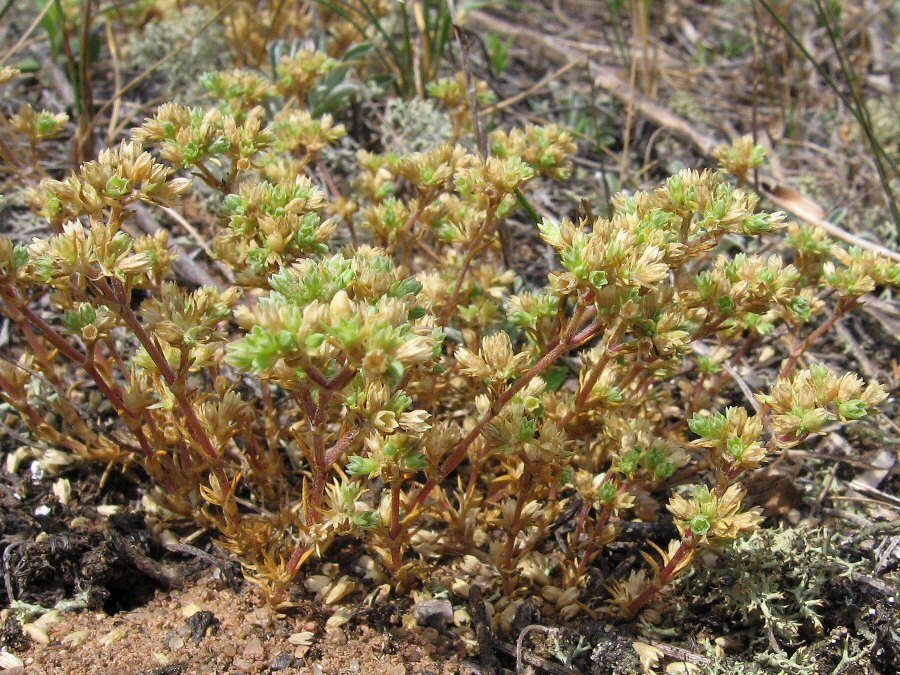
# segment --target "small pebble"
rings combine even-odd
[[[248,613],[245,618],[247,623],[258,626],[267,627],[272,624],[272,611],[268,608],[260,608]]]
[[[285,670],[291,667],[294,661],[294,656],[288,652],[280,652],[270,661],[269,666],[270,670],[277,671]]]
[[[392,667],[387,671],[386,671],[385,675],[406,675],[406,668],[402,665],[397,665]]]
[[[438,643],[440,640],[440,634],[435,628],[427,627],[423,628],[419,634],[422,641],[429,643]]]
[[[18,657],[4,649],[5,650],[0,651],[0,668],[7,670],[11,670],[25,667],[24,666],[24,662]]]
[[[91,631],[86,630],[72,632],[64,636],[61,640],[62,645],[69,647],[77,647],[86,642],[91,636]]]
[[[246,660],[241,658],[236,657],[232,660],[232,664],[234,668],[245,671],[250,671],[254,668],[252,662]]]
[[[342,628],[328,628],[326,631],[326,639],[328,643],[337,646],[342,646],[347,644],[348,640],[346,634]]]
[[[256,660],[264,658],[265,654],[265,651],[261,641],[258,637],[255,636],[249,639],[243,650],[243,658],[250,660]]]
[[[194,613],[187,618],[185,622],[195,642],[199,643],[207,633],[210,628],[214,628],[219,623],[211,611],[201,610]]]
[[[413,610],[413,615],[417,623],[422,626],[430,626],[442,632],[446,629],[447,624],[452,623],[454,617],[453,608],[450,602],[444,599],[435,599],[422,602],[416,604]]]
[[[311,645],[315,637],[313,633],[309,631],[305,631],[291,634],[288,638],[289,643],[296,646],[307,646]]]

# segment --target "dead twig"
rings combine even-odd
[[[713,663],[713,659],[690,651],[683,648],[666,644],[658,641],[651,640],[647,643],[657,649],[667,657],[676,661],[692,663],[705,666],[709,666]]]
[[[826,563],[827,568],[841,572],[841,576],[845,576],[853,581],[862,583],[887,596],[892,596],[897,594],[900,589],[896,584],[890,584],[880,579],[851,570],[849,570],[844,566],[837,563]]]
[[[524,650],[524,638],[529,632],[542,631],[550,635],[556,634],[558,630],[535,624],[527,626],[521,631],[515,646],[495,640],[495,647],[501,651],[516,658],[516,674],[526,672],[523,664],[525,663],[555,675],[575,675],[579,672],[530,653]]]

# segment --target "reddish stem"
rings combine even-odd
[[[486,426],[502,411],[506,404],[532,380],[543,372],[574,346],[595,335],[600,327],[599,322],[595,321],[581,331],[577,332],[583,325],[583,321],[592,316],[596,311],[595,307],[585,305],[593,299],[593,293],[586,293],[579,301],[574,314],[567,327],[562,339],[529,370],[501,395],[493,406],[459,444],[456,449],[442,464],[436,476],[430,477],[411,502],[408,512],[412,514],[422,505],[435,487],[455,470],[465,458],[470,447],[481,434]]]
[[[840,298],[832,315],[815,330],[811,333],[801,342],[794,344],[791,354],[779,373],[779,378],[787,378],[793,371],[797,362],[806,350],[826,332],[845,314],[856,305],[856,298]]]
[[[655,582],[652,584],[629,603],[626,609],[627,616],[632,616],[661,590],[670,580],[681,561],[687,556],[693,546],[693,532],[687,531],[678,549],[666,565],[660,572]]]

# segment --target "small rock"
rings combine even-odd
[[[397,665],[392,667],[387,671],[386,671],[385,675],[406,675],[406,668],[402,665]]]
[[[188,617],[185,621],[195,642],[199,643],[206,634],[208,629],[217,625],[218,621],[211,611],[204,610],[200,610]]]
[[[270,670],[275,671],[279,671],[288,669],[293,665],[294,659],[293,655],[288,652],[280,652],[270,661],[269,666]]]
[[[326,630],[339,628],[341,626],[348,623],[354,612],[348,607],[339,607],[325,623]]]
[[[342,646],[347,644],[348,640],[346,634],[342,628],[328,628],[326,631],[326,641],[331,644],[337,646]]]
[[[426,643],[430,643],[435,644],[439,642],[440,638],[440,634],[435,628],[427,627],[423,628],[419,634],[421,640]]]
[[[233,667],[239,670],[246,671],[250,672],[253,668],[253,663],[247,660],[237,657],[232,660]]]
[[[233,644],[229,642],[224,645],[221,649],[222,654],[227,657],[234,657],[236,654],[236,648]]]
[[[244,648],[243,653],[243,657],[251,661],[261,659],[265,657],[265,651],[261,641],[258,636],[254,636],[249,639]]]
[[[246,615],[245,619],[248,624],[264,627],[270,626],[272,622],[272,611],[268,608],[261,608],[250,612]]]
[[[69,633],[61,638],[61,644],[70,648],[73,648],[85,643],[91,636],[91,631],[87,630],[82,630],[80,631],[76,631]]]
[[[175,635],[166,641],[166,645],[169,650],[175,651],[180,649],[184,647],[184,640],[182,637]]]
[[[298,633],[294,633],[289,636],[287,640],[291,645],[300,646],[307,646],[311,645],[315,638],[314,633],[307,631],[303,631]]]
[[[453,621],[453,608],[450,602],[444,599],[433,599],[422,602],[416,604],[413,610],[413,615],[417,623],[422,626],[429,626],[443,632],[448,624]]]

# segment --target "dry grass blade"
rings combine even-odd
[[[53,2],[47,2],[42,10],[38,14],[29,26],[16,42],[0,58],[0,67],[3,67],[11,56],[21,47],[40,24],[45,15],[49,12],[53,5]]]
[[[191,37],[185,40],[151,65],[139,75],[133,78],[127,83],[116,91],[110,99],[99,108],[94,115],[95,118],[100,116],[125,94],[142,82],[150,75],[191,44],[192,40],[201,34],[206,28],[210,26],[232,6],[238,0],[229,0],[206,20]]]

